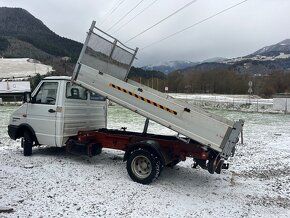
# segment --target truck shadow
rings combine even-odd
[[[44,146],[40,147],[37,147],[33,148],[33,154],[31,155],[35,156],[39,155],[50,156],[65,156],[67,154],[64,147],[49,147]]]
[[[84,155],[79,155],[66,152],[65,148],[47,147],[42,147],[33,150],[33,156],[44,157],[53,157],[59,160],[64,160],[62,161],[78,164],[96,166],[101,168],[106,171],[111,172],[113,167],[115,173],[119,173],[122,178],[122,175],[133,183],[127,174],[126,169],[126,162],[123,161],[124,152],[108,149],[104,149],[101,154],[93,157],[89,157]],[[206,185],[210,188],[216,187],[217,180],[221,183],[228,183],[223,175],[213,175],[208,173],[207,171],[200,168],[194,169],[190,167],[189,160],[187,160],[186,164],[182,162],[177,165],[173,167],[164,167],[159,178],[153,184],[167,185],[186,186],[190,184],[197,186],[201,185],[202,186]],[[221,184],[219,185],[223,186],[226,184]]]

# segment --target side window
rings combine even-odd
[[[56,103],[57,94],[58,84],[57,82],[44,82],[41,86],[37,93],[35,97],[36,103],[42,104],[46,104],[53,105]]]
[[[106,100],[105,97],[102,96],[96,93],[92,92],[90,92],[90,100],[97,101],[105,101]]]
[[[87,90],[82,87],[81,87],[77,85],[71,84],[73,83],[68,82],[66,88],[66,98],[71,99],[75,99],[86,100],[87,98]]]

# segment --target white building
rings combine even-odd
[[[281,94],[277,94],[273,96],[273,108],[274,110],[285,111],[285,113],[289,113],[290,111],[290,93],[279,93]]]

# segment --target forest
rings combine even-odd
[[[270,97],[274,94],[279,93],[285,93],[290,92],[290,74],[282,71],[276,71],[266,75],[240,74],[230,70],[210,70],[208,71],[193,71],[189,73],[183,73],[179,71],[173,72],[162,78],[153,76],[150,78],[138,77],[136,76],[131,78],[138,82],[139,82],[160,91],[165,91],[165,87],[168,87],[168,92],[175,93],[205,93],[228,94],[248,94],[249,86],[249,81],[252,81],[252,94],[258,95],[262,97]]]

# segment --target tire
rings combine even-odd
[[[24,146],[24,138],[22,136],[21,141],[21,148],[25,147]]]
[[[23,152],[24,156],[31,156],[32,154],[32,152],[33,138],[30,132],[29,131],[25,131],[23,135],[22,146],[23,144]]]
[[[129,155],[127,162],[127,171],[132,180],[139,183],[144,184],[149,184],[155,180],[157,179],[160,174],[161,170],[161,166],[159,158],[154,154],[148,151],[141,148],[140,149],[132,151]]]

